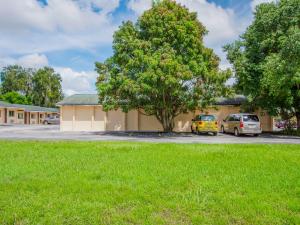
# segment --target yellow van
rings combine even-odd
[[[218,123],[215,116],[213,115],[197,115],[192,121],[191,129],[192,133],[198,133],[196,134],[203,133],[212,133],[216,136],[218,133]]]

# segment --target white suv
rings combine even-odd
[[[240,114],[232,114],[226,117],[223,121],[221,125],[221,132],[224,133],[232,133],[236,136],[238,136],[241,134],[252,134],[255,136],[257,136],[262,133],[262,130],[260,121],[257,115],[253,114],[242,113]]]

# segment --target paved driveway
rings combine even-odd
[[[239,137],[234,137],[233,135],[225,134],[219,134],[217,137],[208,135],[196,135],[188,133],[184,134],[177,134],[170,136],[166,135],[162,136],[154,133],[141,133],[105,132],[107,133],[99,132],[59,132],[59,126],[55,125],[12,125],[10,126],[0,126],[0,139],[25,140],[70,140],[93,141],[131,141],[154,142],[162,142],[185,143],[279,143],[300,144],[300,138],[298,137],[281,136],[277,135],[264,134],[258,137],[245,136]]]

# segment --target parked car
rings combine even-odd
[[[296,129],[297,127],[297,123],[295,121],[291,120],[290,121],[288,120],[283,120],[281,121],[277,121],[275,125],[278,129],[292,128]]]
[[[213,115],[197,115],[192,121],[191,129],[192,133],[198,133],[196,134],[203,133],[212,133],[215,135],[217,135],[218,131],[218,123],[215,116]]]
[[[54,115],[56,116],[50,116],[46,118],[45,118],[43,123],[46,124],[59,124],[60,123],[60,119],[58,115]]]
[[[238,136],[242,134],[252,134],[255,136],[257,136],[262,133],[262,130],[260,121],[257,115],[253,114],[241,113],[243,114],[232,114],[226,117],[223,121],[221,125],[221,132],[224,133],[232,133],[236,136]]]
[[[283,129],[284,128],[286,123],[284,122],[286,121],[277,121],[275,125],[278,129]]]

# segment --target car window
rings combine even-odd
[[[201,115],[200,118],[201,121],[215,121],[215,116],[211,115]]]
[[[228,120],[229,121],[234,121],[234,117],[232,116],[230,116]]]
[[[240,116],[236,115],[234,117],[234,121],[239,122],[240,120]]]
[[[259,120],[258,116],[254,115],[243,115],[243,121],[246,122],[259,122]]]

